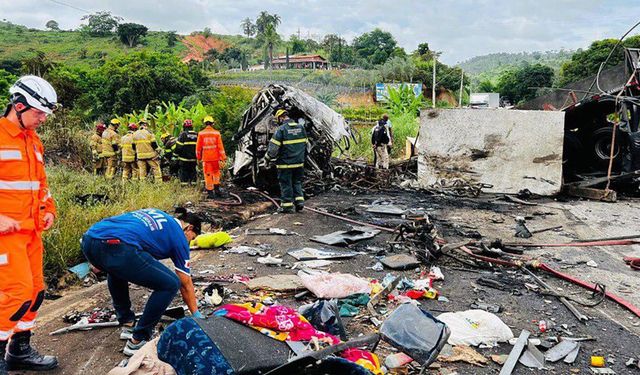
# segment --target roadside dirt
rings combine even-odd
[[[512,330],[516,338],[523,328],[540,338],[552,336],[593,337],[593,341],[585,341],[573,367],[563,363],[548,364],[549,371],[530,370],[520,364],[513,374],[547,373],[556,374],[589,374],[588,362],[591,355],[604,355],[610,368],[621,374],[632,373],[624,364],[628,359],[640,357],[640,320],[611,301],[605,301],[594,308],[578,307],[592,319],[586,324],[579,323],[554,296],[542,296],[523,287],[523,282],[532,282],[518,270],[474,268],[444,256],[437,262],[446,279],[435,283],[435,288],[449,301],[422,300],[422,307],[437,316],[440,312],[467,310],[477,298],[503,306],[504,311],[498,315]],[[477,232],[486,240],[500,238],[506,241],[514,241],[514,216],[525,216],[530,230],[562,225],[562,230],[534,234],[530,242],[567,242],[576,239],[633,234],[634,224],[640,216],[640,201],[624,201],[614,204],[578,201],[564,202],[541,200],[534,206],[519,205],[503,201],[494,196],[482,196],[476,199],[442,197],[407,191],[364,193],[344,191],[329,193],[309,199],[308,205],[379,225],[395,226],[400,217],[365,213],[366,206],[375,201],[386,201],[409,208],[423,208],[430,216],[444,239],[453,243]],[[292,215],[271,214],[273,210],[257,199],[249,204],[253,207],[263,204],[254,214],[266,209],[269,214],[240,225],[241,220],[224,228],[237,227],[230,232],[238,237],[231,246],[264,244],[272,246],[267,252],[283,257],[284,263],[280,266],[269,266],[257,263],[256,258],[245,254],[233,254],[218,250],[194,251],[192,264],[194,276],[244,274],[254,276],[297,273],[291,267],[295,261],[285,252],[300,247],[329,247],[309,241],[309,237],[350,228],[347,223],[307,211]],[[110,307],[110,298],[104,282],[85,288],[76,288],[66,291],[63,297],[54,301],[46,301],[41,311],[35,341],[41,351],[60,356],[61,367],[51,374],[104,374],[125,358],[120,352],[124,344],[119,338],[119,329],[113,328],[51,336],[46,333],[65,326],[61,316],[72,310],[89,311],[97,307]],[[588,281],[606,284],[608,290],[618,294],[640,306],[640,274],[629,269],[621,260],[624,255],[640,255],[640,246],[627,246],[580,248],[552,248],[528,250],[525,255],[544,258],[553,267]],[[388,242],[393,240],[393,234],[383,232],[370,240],[351,245],[352,249],[365,253],[352,259],[336,262],[328,268],[335,272],[347,272],[361,277],[381,279],[389,272],[415,279],[420,275],[414,270],[377,272],[369,268],[377,262],[376,255],[383,248],[390,255]],[[232,292],[224,302],[245,302],[259,300],[270,294],[278,303],[294,306],[315,301],[310,296],[298,301],[287,295],[256,293],[248,291],[244,285],[236,283],[225,286]],[[441,369],[432,369],[430,373],[495,374],[501,366],[491,362],[485,368],[462,363],[436,363]],[[537,272],[557,292],[588,301],[591,294],[578,287]],[[348,332],[352,337],[375,329],[369,320],[364,308],[357,317],[344,319]],[[500,276],[512,281],[513,289],[505,291],[484,287],[477,284],[478,277]],[[300,236],[246,235],[245,230],[251,228],[281,228],[296,232]],[[557,327],[566,324],[571,334],[549,331],[545,334],[539,333],[537,321],[543,319]],[[144,303],[148,291],[132,286],[132,299],[139,310]],[[484,355],[509,353],[511,345],[501,344],[494,348],[477,350]],[[382,360],[391,351],[387,345],[381,344],[377,352]],[[585,264],[592,259],[599,265],[591,268]],[[386,309],[391,312],[395,306],[389,302]],[[246,207],[233,209],[242,212]],[[522,295],[514,295],[513,288]]]

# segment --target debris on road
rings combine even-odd
[[[364,226],[354,226],[349,231],[338,231],[328,234],[320,236],[315,236],[311,237],[311,241],[322,243],[328,245],[348,245],[360,241],[372,238],[381,232],[380,230]]]
[[[300,271],[298,274],[302,284],[318,298],[345,298],[355,294],[365,293],[369,294],[372,289],[368,281],[349,274],[316,272],[310,272]]]
[[[250,290],[263,290],[285,292],[293,292],[305,289],[305,287],[301,279],[298,275],[284,274],[286,275],[272,275],[259,277],[251,279],[246,284]]]

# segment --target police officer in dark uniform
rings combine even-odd
[[[196,152],[196,145],[198,134],[193,129],[193,124],[191,119],[185,119],[183,125],[183,130],[178,136],[174,153],[178,161],[179,169],[179,177],[182,185],[186,185],[192,183],[196,183],[197,179],[197,173],[196,169],[197,165]]]
[[[304,164],[306,155],[307,137],[306,131],[303,125],[297,123],[289,118],[287,111],[283,109],[276,110],[275,118],[278,122],[279,126],[270,141],[265,159],[268,162],[275,160],[281,192],[281,212],[286,213],[293,212],[294,206],[296,211],[301,211],[304,206],[304,195],[302,185],[304,170]]]

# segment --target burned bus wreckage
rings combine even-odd
[[[266,187],[275,185],[275,168],[268,168],[261,163],[266,153],[269,142],[278,125],[273,116],[277,109],[285,109],[289,112],[289,116],[297,122],[304,125],[308,135],[307,158],[305,165],[306,173],[318,177],[326,176],[332,172],[331,158],[335,148],[343,149],[348,147],[355,138],[347,121],[339,114],[308,94],[292,86],[277,84],[270,84],[255,95],[250,106],[243,115],[242,123],[238,131],[234,136],[234,140],[238,143],[232,172],[235,181],[250,183],[257,186]]]

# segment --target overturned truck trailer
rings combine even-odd
[[[260,161],[264,158],[271,138],[278,126],[273,116],[276,110],[282,108],[288,110],[290,118],[305,126],[309,141],[307,145],[307,158],[305,164],[306,173],[321,177],[331,171],[331,157],[335,147],[349,147],[350,143],[354,138],[348,123],[342,116],[324,104],[303,91],[288,85],[272,84],[263,89],[255,95],[250,106],[243,115],[242,123],[234,138],[238,144],[232,173],[236,182],[253,184],[262,187],[270,187],[275,185],[275,168],[260,168]]]
[[[623,64],[600,72],[595,76],[579,81],[518,106],[517,110],[495,109],[470,109],[426,110],[422,112],[420,134],[417,145],[418,159],[418,181],[423,187],[468,184],[481,185],[486,192],[517,193],[524,190],[543,195],[553,195],[563,190],[571,194],[597,199],[615,200],[615,193],[608,189],[600,190],[592,188],[612,187],[621,190],[638,186],[633,178],[640,175],[640,49],[625,49],[625,60]]]
[[[616,179],[622,175],[632,176],[628,172],[640,171],[640,67],[639,63],[640,49],[626,48],[624,52],[625,60],[617,66],[601,71],[596,75],[573,83],[520,105],[518,109],[533,110],[561,111],[565,113],[564,131],[563,172],[566,184],[589,179],[596,181],[592,177],[607,176],[611,163],[611,173]],[[613,147],[613,163],[610,162]]]

